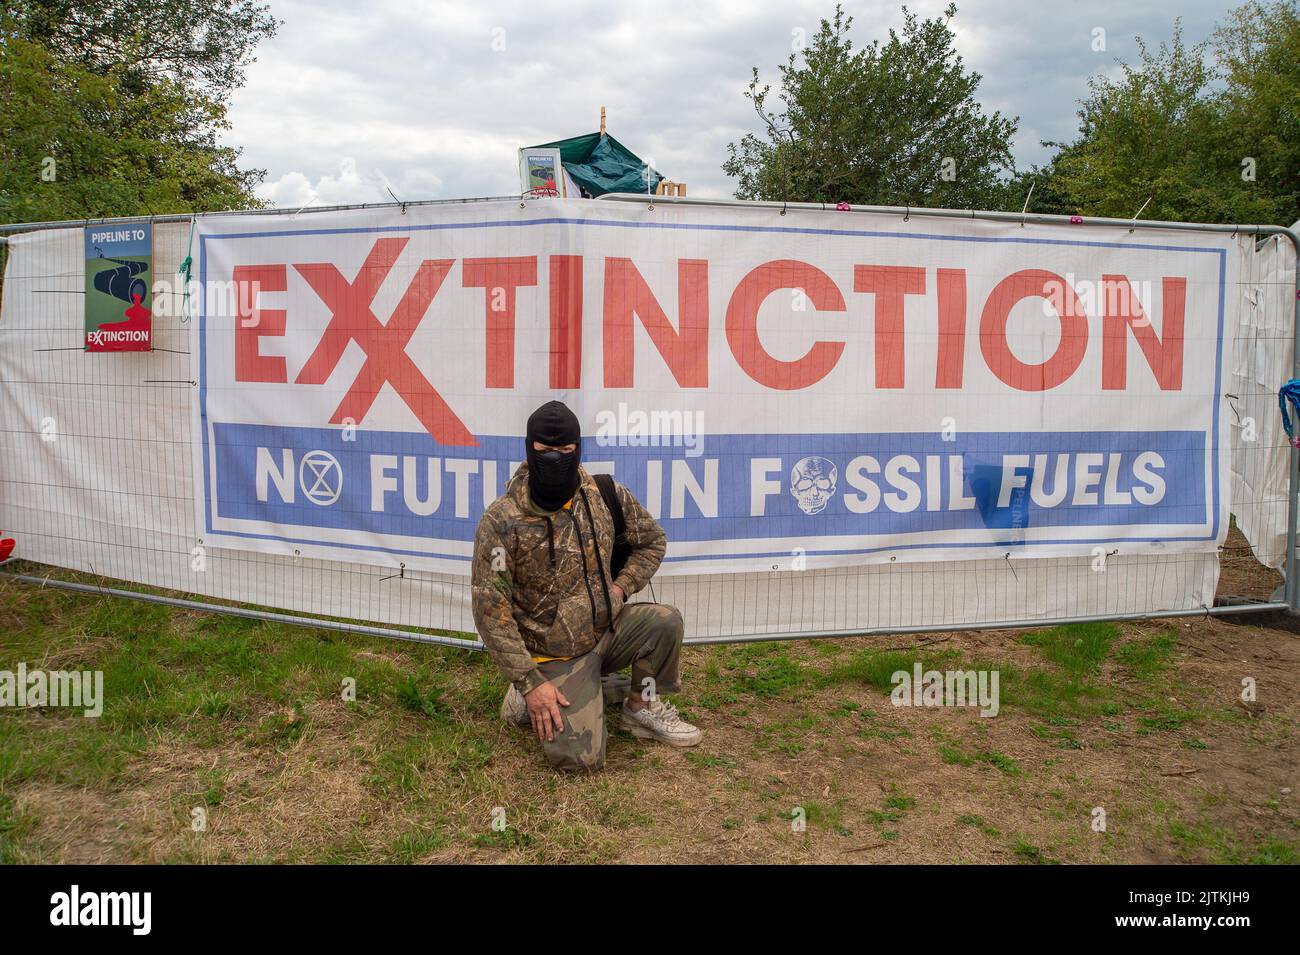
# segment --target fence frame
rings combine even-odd
[[[789,210],[861,213],[927,218],[1084,227],[1120,227],[1221,234],[1287,237],[1296,253],[1297,265],[1292,324],[1293,346],[1292,378],[1300,378],[1300,234],[1288,227],[1257,224],[1211,224],[1044,214],[861,205],[850,205],[847,210],[819,203],[615,193],[601,196],[596,201],[641,203],[651,215],[657,205],[711,206]],[[478,651],[486,649],[481,641],[333,619],[264,610],[17,573],[0,570],[0,577],[31,585],[44,586],[260,620]],[[1300,449],[1292,445],[1289,458],[1287,537],[1282,594],[1272,600],[1181,610],[956,624],[956,629],[974,631],[1024,629],[1080,623],[1220,616],[1240,613],[1285,611],[1300,614],[1300,576],[1297,572],[1297,526],[1300,521]],[[522,207],[529,200],[513,196],[323,206],[300,209],[265,209],[0,224],[0,252],[7,253],[7,235],[49,229],[74,228],[109,222],[187,222],[201,217],[240,215],[294,215],[362,209],[394,208],[404,212],[409,207],[518,199]],[[702,645],[944,632],[954,629],[954,624],[933,625],[687,637],[685,645]],[[0,291],[3,287],[4,256],[0,254]]]

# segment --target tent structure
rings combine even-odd
[[[558,150],[567,182],[568,195],[593,198],[611,192],[634,192],[660,194],[667,192],[684,193],[684,186],[671,182],[606,131],[604,111],[602,107],[600,131],[525,148],[522,152],[553,149]]]
[[[653,192],[664,177],[608,133],[597,132],[543,144],[531,148],[554,148],[559,150],[564,170],[585,196],[594,198],[609,192]]]

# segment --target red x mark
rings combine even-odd
[[[331,375],[350,341],[356,341],[367,357],[359,373],[330,420],[337,425],[347,418],[361,422],[384,383],[389,382],[435,440],[444,445],[473,446],[477,441],[404,351],[455,260],[423,260],[386,326],[371,311],[372,302],[409,238],[378,238],[353,282],[349,283],[332,263],[298,264],[294,266],[333,313],[321,339],[295,380],[299,384],[323,384]]]

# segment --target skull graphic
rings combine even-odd
[[[822,511],[835,493],[837,485],[837,469],[834,463],[824,457],[816,456],[808,456],[798,461],[792,469],[790,477],[791,493],[801,510],[808,515],[814,515]]]

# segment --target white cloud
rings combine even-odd
[[[697,195],[729,196],[735,185],[720,172],[729,144],[761,125],[743,94],[755,65],[766,82],[776,82],[796,28],[810,37],[834,8],[833,0],[753,4],[732,0],[671,0],[609,4],[586,0],[543,6],[484,0],[473,4],[428,0],[380,0],[363,6],[336,0],[271,0],[273,12],[285,22],[279,35],[261,46],[245,87],[232,98],[230,143],[244,147],[244,163],[269,170],[259,195],[278,206],[299,207],[314,196],[322,204],[388,200],[379,169],[402,200],[512,194],[517,190],[517,147],[595,131],[601,105],[608,107],[610,132]],[[958,9],[956,43],[968,66],[985,75],[979,94],[985,106],[1023,119],[1014,152],[1021,168],[1048,158],[1038,139],[1070,140],[1077,128],[1077,99],[1087,93],[1087,78],[1134,56],[1134,33],[1156,42],[1170,37],[1174,15],[1182,15],[1187,40],[1201,39],[1227,11],[1230,0],[1189,0],[1176,10],[1142,0],[1093,0],[1089,5],[1026,5],[1020,0],[986,0]],[[856,45],[863,46],[902,24],[899,1],[847,0]],[[1107,29],[1108,51],[1101,55],[1090,50],[1092,27]],[[939,13],[947,0],[922,0],[911,5],[924,17]]]
[[[307,206],[356,204],[392,200],[383,190],[382,181],[376,176],[364,177],[359,174],[355,160],[347,156],[340,162],[337,174],[322,175],[313,183],[306,175],[297,171],[288,172],[273,181],[264,182],[257,190],[257,196],[277,208],[301,208]]]

